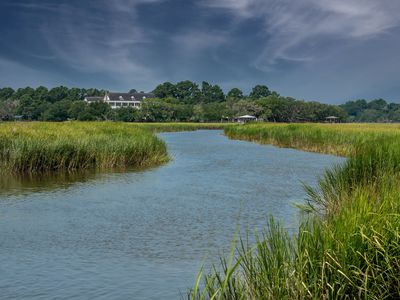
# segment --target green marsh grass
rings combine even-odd
[[[120,123],[74,122],[56,123],[34,122],[30,123],[18,122],[14,123],[0,123],[0,165],[2,172],[21,173],[38,173],[56,171],[72,171],[82,169],[96,169],[101,170],[119,168],[143,167],[157,165],[168,161],[168,156],[166,146],[163,141],[158,138],[151,132],[128,124]]]
[[[319,180],[318,189],[306,188],[309,196],[307,205],[303,208],[305,216],[296,234],[290,234],[277,222],[272,217],[264,234],[257,237],[254,245],[242,240],[235,245],[235,264],[227,265],[223,259],[221,267],[214,267],[214,271],[203,276],[202,284],[197,283],[188,294],[188,299],[400,299],[400,125],[332,124],[251,124],[243,126],[230,126],[225,129],[226,136],[233,138],[272,144],[283,147],[289,147],[318,152],[348,156],[347,162],[328,171]]]

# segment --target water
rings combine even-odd
[[[217,260],[218,254],[229,251],[236,225],[240,224],[241,232],[260,230],[265,226],[268,215],[272,214],[283,222],[289,228],[295,227],[298,221],[298,213],[293,203],[300,203],[305,196],[301,182],[315,184],[317,176],[326,168],[343,161],[342,158],[231,140],[223,136],[221,131],[198,131],[194,132],[168,133],[159,135],[167,142],[173,161],[164,166],[145,171],[125,173],[99,174],[84,173],[66,176],[2,179],[0,185],[2,192],[0,196],[0,298],[7,299],[178,299],[192,285],[205,256],[208,262]]]

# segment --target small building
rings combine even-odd
[[[329,116],[325,118],[326,120],[326,122],[331,123],[337,123],[339,121],[339,117],[333,116]]]
[[[249,115],[245,115],[237,117],[233,120],[236,122],[241,123],[247,123],[253,121],[257,121],[257,117]]]
[[[149,98],[154,98],[154,95],[151,93],[142,93],[144,92],[136,93],[126,93],[110,92],[106,92],[105,97],[86,97],[85,100],[87,103],[104,102],[109,104],[113,109],[117,108],[126,107],[133,107],[138,109],[141,107],[141,103],[144,99]]]

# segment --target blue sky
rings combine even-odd
[[[333,103],[339,103],[352,99],[362,98],[371,99],[381,97],[394,102],[400,102],[400,0],[394,0],[144,0],[0,0],[0,86],[20,87],[29,85],[93,87],[122,91],[133,88],[150,91],[159,83],[166,81],[175,82],[188,79],[199,83],[204,80],[221,85],[225,91],[237,86],[247,93],[254,84],[264,84],[286,96]]]

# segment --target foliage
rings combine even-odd
[[[226,98],[230,100],[239,100],[243,98],[244,98],[243,92],[239,89],[238,88],[234,88],[230,90],[227,94]]]
[[[318,190],[305,186],[309,196],[307,204],[302,208],[305,215],[296,233],[291,234],[271,218],[264,234],[256,236],[256,241],[254,245],[242,240],[233,248],[228,262],[223,258],[221,267],[215,267],[214,271],[204,277],[203,285],[198,284],[203,272],[200,272],[194,287],[188,294],[188,299],[400,299],[400,184],[400,127],[393,125],[369,125],[349,124],[333,125],[289,124],[266,124],[262,125],[228,126],[224,131],[230,137],[326,153],[334,153],[350,156],[345,164],[327,171],[319,181]],[[233,259],[232,252],[237,252]]]
[[[271,95],[271,92],[267,86],[263,85],[256,85],[252,90],[249,96],[250,98],[257,99],[264,97],[267,97]]]
[[[118,123],[90,123],[82,122],[44,123],[38,122],[26,123],[18,122],[14,123],[10,122],[0,125],[0,164],[2,172],[25,173],[38,173],[52,171],[71,171],[79,169],[103,169],[137,167],[156,165],[168,160],[167,152],[165,144],[150,132],[128,124]]]
[[[400,122],[400,104],[388,103],[384,99],[379,99],[368,102],[364,100],[349,101],[339,106],[301,100],[282,96],[263,85],[256,85],[252,90],[249,96],[245,96],[239,88],[233,88],[225,95],[219,86],[203,81],[200,88],[195,82],[187,80],[176,83],[166,82],[159,85],[153,91],[156,99],[149,99],[143,103],[143,111],[130,110],[114,111],[102,104],[87,104],[82,101],[86,96],[104,96],[105,90],[56,87],[51,89],[41,86],[35,89],[28,87],[15,90],[8,87],[0,89],[0,120],[12,120],[14,115],[22,116],[24,120],[43,120],[50,121],[81,120],[85,121],[106,120],[134,122],[134,121],[163,122],[187,121],[208,122],[226,120],[231,120],[240,115],[249,114],[273,122],[325,122],[327,116],[336,116],[341,121],[380,122]],[[132,112],[132,115],[127,115],[128,111]],[[136,92],[132,88],[130,92]]]
[[[396,103],[388,103],[383,99],[376,99],[369,102],[363,99],[353,101],[349,101],[339,106],[344,109],[350,117],[350,120],[354,121],[365,122],[400,122],[400,105]]]

